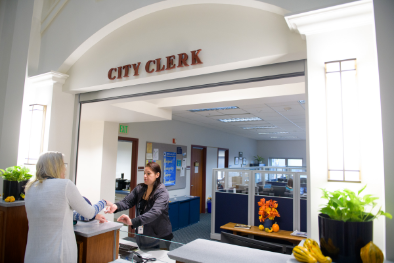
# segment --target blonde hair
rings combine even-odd
[[[51,152],[46,152],[40,155],[36,165],[36,178],[33,180],[28,182],[27,186],[26,184],[25,193],[35,182],[39,181],[41,183],[47,179],[48,178],[61,178],[61,175],[65,166],[63,158],[63,154],[59,152],[53,152],[49,151]]]

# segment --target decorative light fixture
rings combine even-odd
[[[230,106],[228,107],[224,107],[210,108],[196,109],[188,110],[191,112],[197,112],[208,111],[223,110],[236,109],[240,108],[236,106]]]
[[[25,165],[32,165],[36,164],[39,156],[43,152],[43,147],[45,128],[46,111],[47,105],[42,105],[34,104],[29,106],[29,117],[30,127],[28,144],[27,155],[25,159]]]
[[[249,118],[239,118],[223,119],[219,119],[219,121],[227,123],[230,122],[242,122],[253,121],[257,121],[262,120],[261,118],[257,117],[251,117]]]
[[[327,138],[328,160],[328,181],[345,181],[360,182],[360,162],[359,149],[360,145],[359,138],[359,121],[356,76],[356,59],[330,62],[325,63],[326,75],[326,96],[327,118]]]
[[[245,130],[254,129],[269,129],[278,128],[275,126],[258,126],[256,127],[242,127],[242,129],[247,129]]]
[[[266,132],[262,133],[258,133],[263,135],[274,134],[287,134],[290,132]]]

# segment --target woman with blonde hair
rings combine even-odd
[[[29,225],[28,238],[24,263],[35,262],[43,263],[48,262],[77,263],[77,249],[75,235],[73,229],[73,218],[81,215],[85,218],[92,218],[107,205],[113,205],[103,199],[93,206],[89,205],[81,195],[75,185],[69,180],[60,180],[65,178],[66,165],[63,160],[63,154],[58,152],[46,152],[40,156],[36,166],[36,178],[27,184],[26,188],[25,203],[26,211]],[[73,213],[73,209],[77,211],[80,215]]]

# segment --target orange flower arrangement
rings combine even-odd
[[[259,218],[260,222],[264,222],[267,218],[271,220],[272,220],[276,217],[280,217],[280,215],[277,210],[278,205],[277,201],[273,201],[272,199],[268,201],[264,201],[266,200],[263,198],[258,203],[259,207],[260,205],[258,215],[259,213]]]

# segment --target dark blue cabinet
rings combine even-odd
[[[190,202],[190,216],[189,221],[190,219],[190,225],[199,222],[200,218],[200,199],[198,196],[197,198],[191,199]]]
[[[183,228],[195,223],[199,222],[200,216],[200,197],[192,197],[182,196],[184,197],[170,198],[169,209],[169,215],[172,226],[172,230],[175,231],[181,228]]]
[[[175,231],[179,229],[179,202],[170,202],[169,205],[169,215],[172,227],[172,231]]]
[[[189,225],[190,221],[190,200],[186,200],[188,201],[181,201],[179,205],[179,228],[183,228]]]

